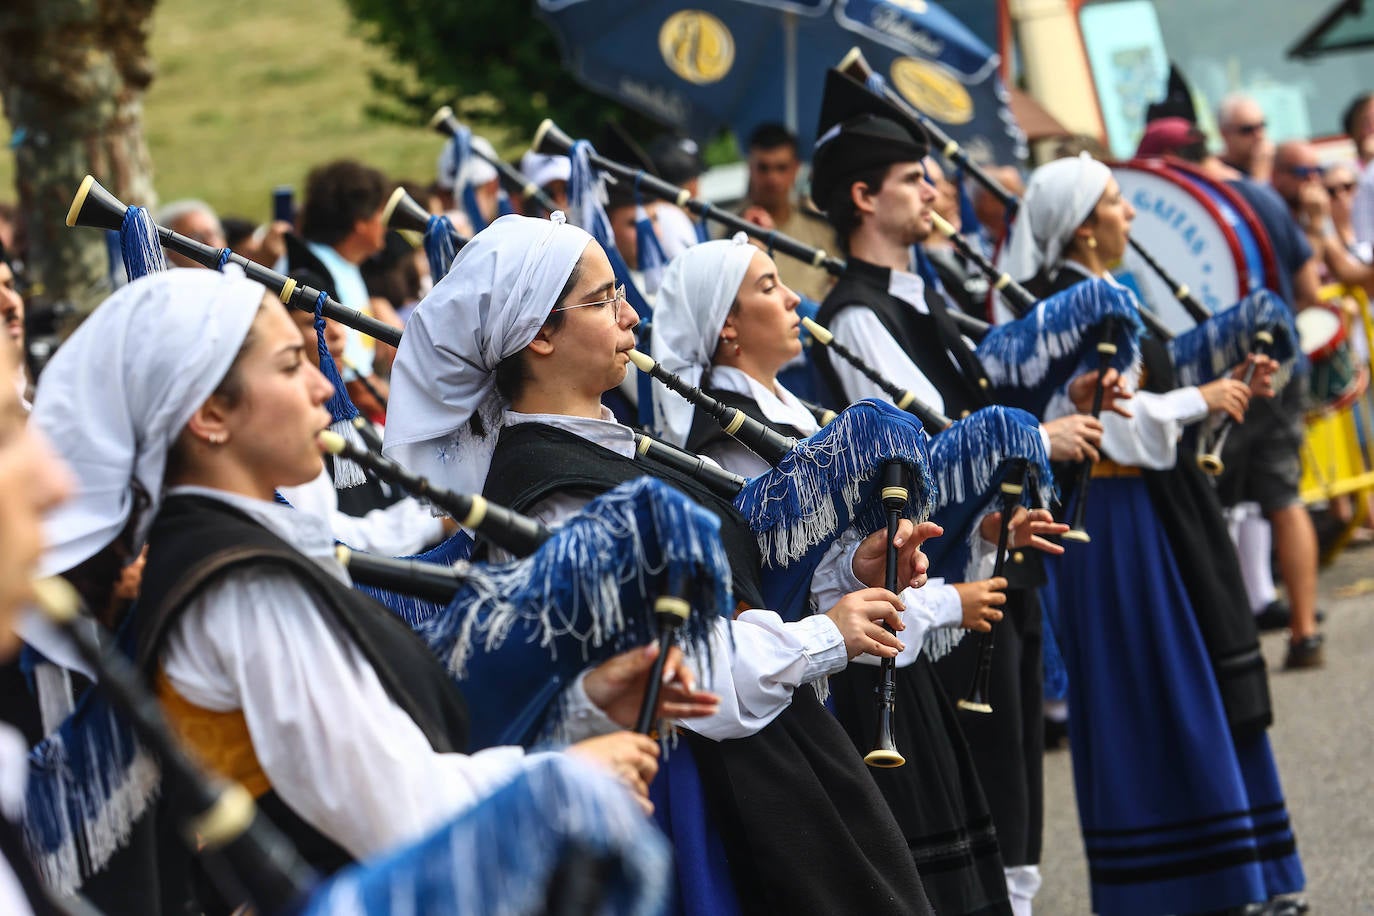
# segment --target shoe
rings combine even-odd
[[[1261,632],[1266,632],[1284,630],[1289,627],[1291,619],[1291,609],[1286,602],[1277,599],[1268,603],[1262,611],[1255,615],[1255,621],[1258,628]]]
[[[1294,643],[1290,643],[1284,665],[1285,670],[1320,668],[1324,667],[1324,637],[1319,633]]]

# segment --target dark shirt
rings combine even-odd
[[[1280,288],[1276,290],[1291,308],[1294,304],[1294,276],[1314,254],[1305,234],[1292,217],[1284,201],[1273,188],[1244,177],[1225,182],[1249,204],[1270,240],[1277,264]]]

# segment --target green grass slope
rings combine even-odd
[[[192,0],[160,0],[155,12],[151,48],[158,73],[145,100],[145,131],[153,159],[156,189],[162,202],[189,196],[203,198],[223,213],[265,220],[270,214],[270,191],[277,184],[293,184],[300,196],[306,172],[315,164],[344,156],[359,159],[397,178],[431,181],[442,138],[422,127],[409,128],[370,120],[363,109],[375,98],[366,74],[386,61],[385,51],[364,43],[341,0],[242,0],[228,5]],[[0,201],[13,201],[13,156],[8,151],[8,126],[0,119]]]

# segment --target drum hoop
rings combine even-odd
[[[1329,339],[1309,352],[1304,351],[1306,357],[1313,362],[1321,362],[1334,355],[1347,338],[1348,332],[1342,311],[1337,307],[1324,302],[1320,302],[1308,308],[1305,312],[1317,309],[1330,313],[1336,320],[1336,333]]]
[[[1170,166],[1207,184],[1229,203],[1246,223],[1256,241],[1265,273],[1264,280],[1266,288],[1275,291],[1280,290],[1278,265],[1268,233],[1245,198],[1223,181],[1217,180],[1196,164],[1172,158],[1168,161]]]
[[[1150,158],[1146,159],[1134,159],[1124,162],[1108,163],[1113,171],[1124,168],[1147,173],[1159,178],[1182,190],[1200,205],[1220,230],[1229,250],[1233,263],[1236,267],[1238,287],[1236,294],[1237,301],[1248,293],[1246,260],[1238,237],[1217,206],[1203,191],[1187,181],[1171,173],[1170,166],[1177,160],[1170,159],[1166,165],[1165,160]]]
[[[1363,396],[1369,385],[1370,378],[1368,368],[1360,365],[1350,385],[1331,402],[1317,406],[1309,410],[1309,414],[1325,416],[1350,408]]]

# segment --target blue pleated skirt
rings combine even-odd
[[[1304,878],[1267,735],[1233,740],[1198,626],[1163,531],[1142,478],[1094,479],[1086,517],[1092,543],[1069,545],[1055,573],[1059,601],[1056,633],[1068,675],[1071,745],[1078,807],[1089,866],[1094,912],[1110,916],[1195,913],[1261,901],[1303,888]]]

